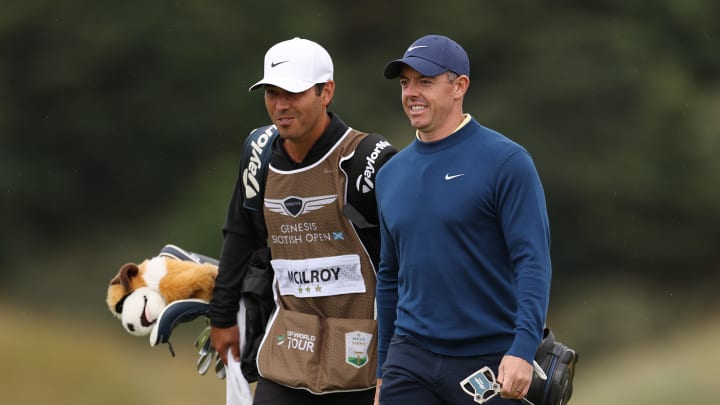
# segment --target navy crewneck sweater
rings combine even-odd
[[[376,186],[382,242],[377,288],[379,340],[378,377],[385,359],[392,334],[407,335],[432,352],[452,356],[504,354],[517,356],[531,362],[542,336],[548,304],[551,275],[550,234],[543,188],[531,157],[522,146],[472,120],[448,137],[435,142],[414,141],[390,160],[378,173]]]

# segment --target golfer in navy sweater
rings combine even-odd
[[[519,403],[529,390],[533,371],[532,361],[543,332],[548,305],[551,276],[550,233],[543,188],[532,158],[525,149],[505,136],[482,125],[463,110],[463,99],[470,85],[469,59],[462,47],[446,36],[429,35],[416,40],[401,58],[388,63],[383,74],[389,79],[399,78],[403,108],[415,131],[415,140],[379,170],[376,185],[382,244],[377,286],[379,336],[378,391],[376,404],[474,404],[473,398],[461,390],[460,382],[481,367],[488,366],[495,372],[502,389],[492,404]]]

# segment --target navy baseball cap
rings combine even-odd
[[[423,75],[429,77],[433,77],[438,75],[447,71],[451,71],[460,75],[470,75],[469,62],[468,56],[464,49],[457,43],[448,37],[437,35],[428,35],[420,38],[410,45],[405,52],[403,58],[392,61],[385,66],[384,75],[388,80],[398,77],[404,63]]]

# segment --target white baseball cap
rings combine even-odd
[[[265,85],[273,85],[293,93],[300,93],[319,83],[323,83],[333,79],[333,63],[329,54],[321,45],[309,40],[297,37],[278,43],[269,49],[266,53],[264,61],[264,78],[251,86],[249,91],[253,91]]]

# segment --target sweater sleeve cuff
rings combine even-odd
[[[506,355],[512,355],[523,359],[532,364],[539,344],[540,342],[535,338],[529,335],[522,333],[518,333]]]

